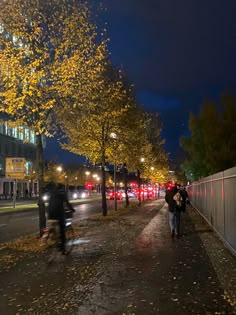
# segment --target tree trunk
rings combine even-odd
[[[102,177],[102,183],[101,187],[102,197],[102,210],[103,216],[106,216],[107,214],[107,210],[106,193],[106,181],[105,164],[105,154],[103,151],[102,158],[102,165],[101,169]]]
[[[141,206],[141,185],[140,172],[141,171],[137,170],[138,180],[138,193],[139,191],[138,198],[139,202],[138,205]]]
[[[116,212],[117,210],[117,202],[116,187],[116,172],[117,166],[115,162],[114,167],[114,208]]]
[[[124,182],[125,193],[126,207],[130,206],[129,205],[129,198],[128,193],[127,178],[127,169],[126,164],[125,162],[123,166]]]
[[[45,229],[46,225],[45,204],[42,198],[44,183],[44,162],[43,151],[42,136],[41,134],[36,136],[37,143],[36,150],[36,170],[38,182],[38,198],[39,228],[39,236],[41,237],[43,234],[43,230]]]

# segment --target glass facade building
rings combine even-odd
[[[26,159],[27,163],[26,167],[29,169],[31,164],[35,161],[36,157],[36,138],[34,132],[28,128],[24,127],[10,127],[9,121],[0,120],[0,176],[5,176],[5,157],[23,157]]]

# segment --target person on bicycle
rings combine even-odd
[[[60,231],[60,238],[61,244],[60,242],[59,250],[63,253],[61,254],[65,254],[65,244],[66,240],[65,233],[65,225],[66,217],[65,212],[68,208],[71,212],[75,212],[75,210],[69,202],[67,196],[67,195],[62,184],[57,184],[52,190],[50,196],[50,198],[47,211],[48,211],[48,219],[51,220],[58,220]]]

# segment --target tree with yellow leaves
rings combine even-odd
[[[121,136],[120,134],[119,155],[117,151],[115,156],[118,156],[125,165],[125,171],[137,172],[138,178],[138,185],[140,191],[141,178],[139,177],[147,178],[153,181],[159,182],[163,182],[168,172],[167,156],[163,148],[164,141],[161,137],[161,122],[157,113],[148,113],[133,100],[133,105],[128,110],[123,118],[122,124],[125,126],[125,131]],[[126,203],[128,206],[128,198],[126,198]],[[141,201],[139,198],[139,204]],[[125,182],[126,187],[126,179]]]
[[[1,104],[0,111],[7,113],[12,121],[18,126],[27,126],[35,132],[37,139],[37,174],[39,185],[39,219],[40,235],[42,235],[45,224],[45,208],[41,198],[43,181],[43,172],[44,166],[42,136],[52,136],[54,132],[54,112],[60,106],[65,105],[67,101],[71,102],[73,98],[67,98],[63,90],[70,90],[72,78],[81,78],[80,85],[81,104],[85,95],[89,90],[87,84],[84,90],[84,85],[92,79],[91,68],[99,67],[99,60],[92,61],[96,53],[96,28],[90,21],[88,8],[82,1],[70,0],[7,0],[0,3],[0,82],[0,96]],[[71,66],[72,59],[76,59],[76,69]],[[71,71],[64,71],[68,67]]]
[[[93,78],[94,82],[93,86],[90,85],[90,94],[85,96],[84,102],[87,106],[82,106],[79,96],[74,89],[74,99],[78,97],[76,107],[72,101],[71,105],[60,109],[57,116],[58,121],[64,133],[66,141],[62,143],[62,147],[76,154],[84,156],[94,163],[98,163],[101,165],[102,185],[102,209],[103,215],[107,215],[107,211],[105,183],[106,182],[105,173],[105,164],[114,162],[114,149],[118,146],[114,142],[118,143],[113,135],[119,138],[122,130],[120,122],[130,106],[128,92],[121,79],[120,72],[112,68],[107,59],[106,48],[100,56],[104,56],[101,63],[100,69]]]
[[[150,158],[152,153],[153,160],[163,162],[164,150],[161,157],[161,146],[163,142],[160,138],[160,130],[157,128],[155,143],[151,141],[149,128],[151,127],[151,117],[141,107],[137,105],[134,99],[133,92],[122,76],[121,72],[114,69],[110,66],[106,56],[106,50],[104,49],[102,54],[100,72],[97,72],[94,78],[95,85],[91,86],[90,95],[86,95],[84,101],[87,105],[83,107],[79,98],[80,94],[75,89],[70,93],[76,101],[59,108],[57,119],[64,133],[65,139],[62,143],[62,147],[74,153],[84,156],[94,163],[101,163],[102,177],[102,209],[103,215],[107,215],[107,210],[105,190],[105,164],[108,163],[115,165],[121,163],[125,163],[129,170],[144,170],[144,164],[140,162],[140,156],[146,156]],[[158,156],[153,157],[155,152]],[[128,206],[128,198],[126,200]]]

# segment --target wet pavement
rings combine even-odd
[[[132,208],[121,216],[103,219],[95,218],[79,222],[76,228],[78,238],[89,242],[76,245],[70,256],[58,256],[51,264],[47,264],[47,251],[40,248],[38,239],[33,245],[28,240],[23,247],[18,243],[13,246],[8,244],[5,248],[0,251],[0,315],[23,314],[66,314],[87,315],[91,314],[106,315],[145,315],[151,314],[170,315],[174,314],[185,315],[193,314],[197,315],[226,314],[231,315],[236,314],[236,258],[230,254],[209,227],[205,225],[190,205],[182,220],[182,235],[180,239],[171,239],[168,224],[168,212],[164,200],[148,201],[139,208]]]

